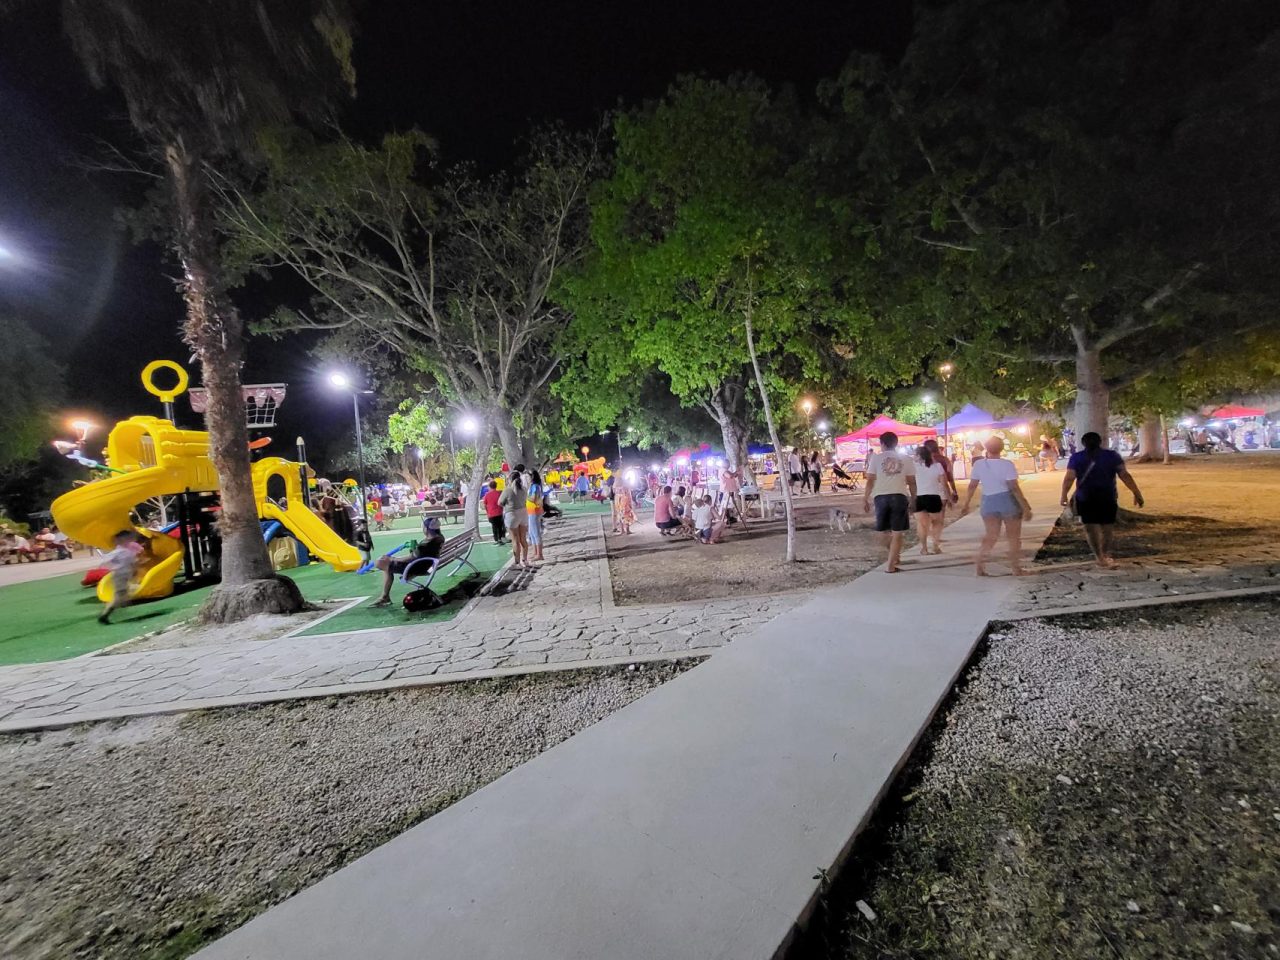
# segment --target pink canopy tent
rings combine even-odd
[[[1209,415],[1211,419],[1217,419],[1221,420],[1253,418],[1265,415],[1266,411],[1262,408],[1233,405],[1226,405],[1215,410]]]
[[[879,437],[888,432],[894,433],[902,440],[913,442],[937,436],[936,428],[902,423],[882,414],[857,431],[835,438],[837,460],[857,460],[866,456],[868,442]]]
[[[836,438],[836,443],[875,439],[889,432],[895,433],[900,439],[922,439],[937,436],[937,428],[902,423],[882,414],[860,429],[844,436]]]

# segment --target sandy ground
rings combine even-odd
[[[1029,621],[995,629],[987,653],[970,672],[852,856],[797,957],[831,960],[1105,960],[1228,960],[1280,957],[1280,599],[1271,597]]]
[[[0,958],[15,960],[175,960],[545,750],[629,703],[693,664],[689,662],[463,683],[440,687],[110,722],[0,738]]]
[[[1130,468],[1145,497],[1146,506],[1140,510],[1134,507],[1128,489],[1120,488],[1122,514],[1117,528],[1116,557],[1121,560],[1161,559],[1171,562],[1190,562],[1213,559],[1245,559],[1254,555],[1265,555],[1280,542],[1280,451],[1202,456],[1176,460],[1171,464],[1134,464]],[[1088,555],[1082,537],[1059,529],[1038,558],[1046,562],[1079,559]]]
[[[652,511],[643,513],[630,536],[609,535],[607,541],[614,598],[620,604],[693,601],[796,590],[851,580],[885,561],[885,553],[872,528],[872,516],[862,513],[862,494],[824,492],[820,495],[797,497],[797,564],[784,565],[785,525],[781,520],[751,521],[746,531],[731,527],[723,544],[703,545],[692,540],[661,537],[652,523]],[[848,512],[851,531],[831,530],[829,513],[834,507]],[[955,509],[947,511],[948,522],[959,517]],[[907,551],[915,541],[914,533],[908,535]]]

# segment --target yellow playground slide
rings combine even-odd
[[[363,562],[363,557],[357,548],[338,537],[329,526],[308,508],[302,491],[299,464],[279,458],[265,458],[253,464],[254,489],[260,516],[267,520],[276,520],[316,558],[328,564],[338,571],[351,571],[359,569]],[[275,490],[271,490],[273,478],[277,478]]]
[[[188,492],[215,492],[220,488],[217,473],[209,456],[208,433],[179,429],[168,420],[140,415],[118,423],[108,437],[107,464],[118,472],[63,494],[50,506],[56,524],[71,538],[103,550],[112,549],[117,532],[133,529],[145,539],[145,550],[140,562],[137,598],[146,599],[163,597],[173,593],[173,580],[184,564],[181,540],[150,529],[135,527],[131,515],[134,508],[148,499]],[[363,560],[358,550],[340,538],[307,508],[301,490],[300,465],[276,457],[254,463],[254,484],[261,518],[279,521],[289,533],[303,543],[314,556],[341,571],[357,570]],[[274,475],[283,479],[284,506],[268,498],[268,482]],[[98,597],[107,602],[115,590],[109,575],[98,583]]]

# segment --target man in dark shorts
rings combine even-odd
[[[898,439],[895,433],[887,432],[880,437],[881,450],[868,457],[866,469],[867,484],[864,495],[864,512],[871,512],[873,491],[877,532],[886,535],[888,542],[888,560],[885,571],[892,574],[898,571],[904,533],[909,530],[916,492],[915,460],[897,450]]]
[[[1083,525],[1086,538],[1099,567],[1111,569],[1117,565],[1111,555],[1114,527],[1118,512],[1117,478],[1132,492],[1135,505],[1140,508],[1145,504],[1142,494],[1119,453],[1102,447],[1100,434],[1090,431],[1081,437],[1083,449],[1070,457],[1062,485],[1061,504],[1067,507],[1072,486],[1075,485],[1074,502],[1075,510]]]
[[[395,578],[404,572],[410,564],[417,560],[427,558],[438,558],[445,541],[438,518],[428,517],[423,520],[423,539],[417,542],[411,550],[402,555],[380,557],[375,566],[384,573],[382,594],[371,606],[378,607],[390,605],[390,594]]]

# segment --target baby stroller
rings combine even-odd
[[[841,489],[850,490],[856,490],[859,482],[838,463],[833,463],[831,468],[833,473],[832,484],[832,490],[837,491]]]

